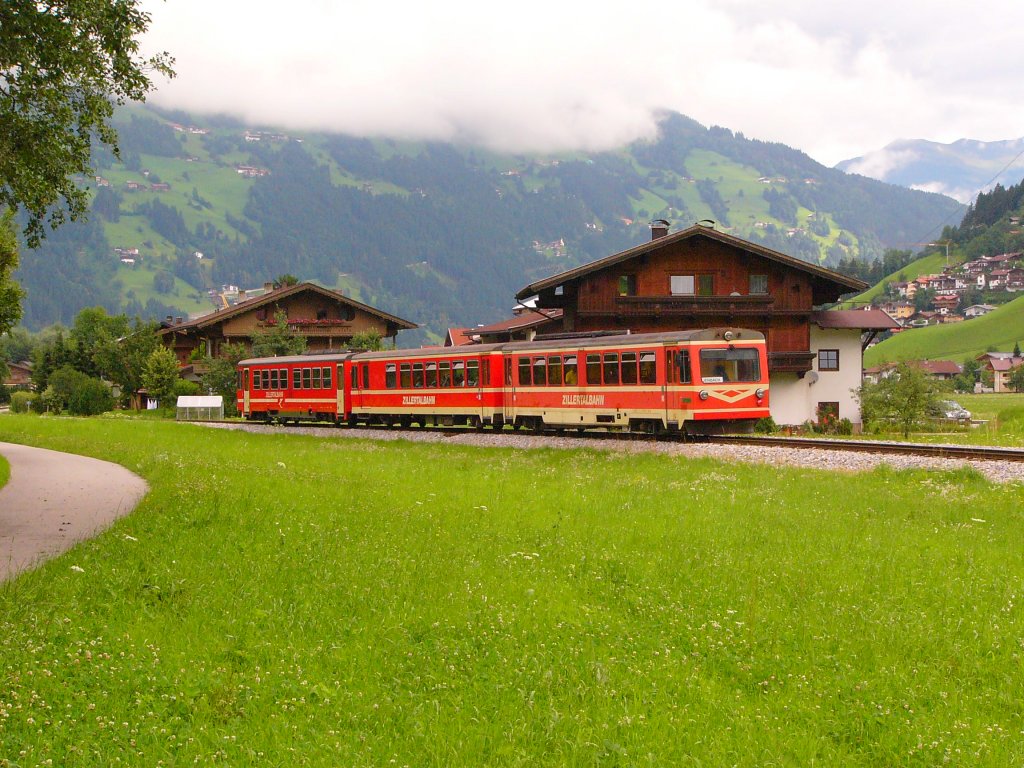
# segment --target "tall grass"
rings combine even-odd
[[[224,432],[171,423],[8,417],[0,421],[0,438],[114,459],[145,477],[153,489],[135,512],[104,535],[0,588],[0,756],[15,764],[426,765],[1011,765],[1024,759],[1021,716],[1024,558],[1019,486],[990,486],[974,473],[876,472],[858,475],[588,451],[521,451]]]
[[[4,457],[0,454],[0,488],[3,488],[9,480],[9,464]]]

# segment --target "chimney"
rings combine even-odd
[[[668,221],[664,219],[656,219],[650,223],[652,241],[667,236],[670,225]]]
[[[264,285],[264,291],[265,293],[269,293],[274,290],[274,287],[273,282],[265,282]]]
[[[184,320],[184,318],[180,316],[176,317],[175,317],[174,321],[176,325],[178,325],[183,324]]]
[[[167,325],[171,325],[173,322],[173,316],[171,315],[167,315],[165,319]]]

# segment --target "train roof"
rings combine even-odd
[[[335,362],[343,362],[353,356],[354,352],[350,351],[339,352],[319,353],[296,355],[287,355],[245,359],[240,361],[237,365],[270,365],[285,364]]]

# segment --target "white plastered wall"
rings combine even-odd
[[[795,373],[773,374],[770,378],[770,409],[772,417],[778,425],[797,425],[816,420],[818,402],[839,402],[839,418],[847,418],[858,426],[861,421],[859,405],[852,391],[861,385],[862,360],[861,343],[861,332],[856,329],[821,329],[812,324],[810,331],[810,349],[815,355],[812,372],[799,379]],[[839,371],[818,371],[818,351],[822,349],[835,349],[839,351]]]

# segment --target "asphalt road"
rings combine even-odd
[[[0,454],[10,463],[10,477],[7,485],[0,489],[0,582],[7,580],[49,558],[65,552],[79,542],[96,534],[133,509],[149,488],[144,480],[119,465],[91,458],[20,445],[0,442]]]

